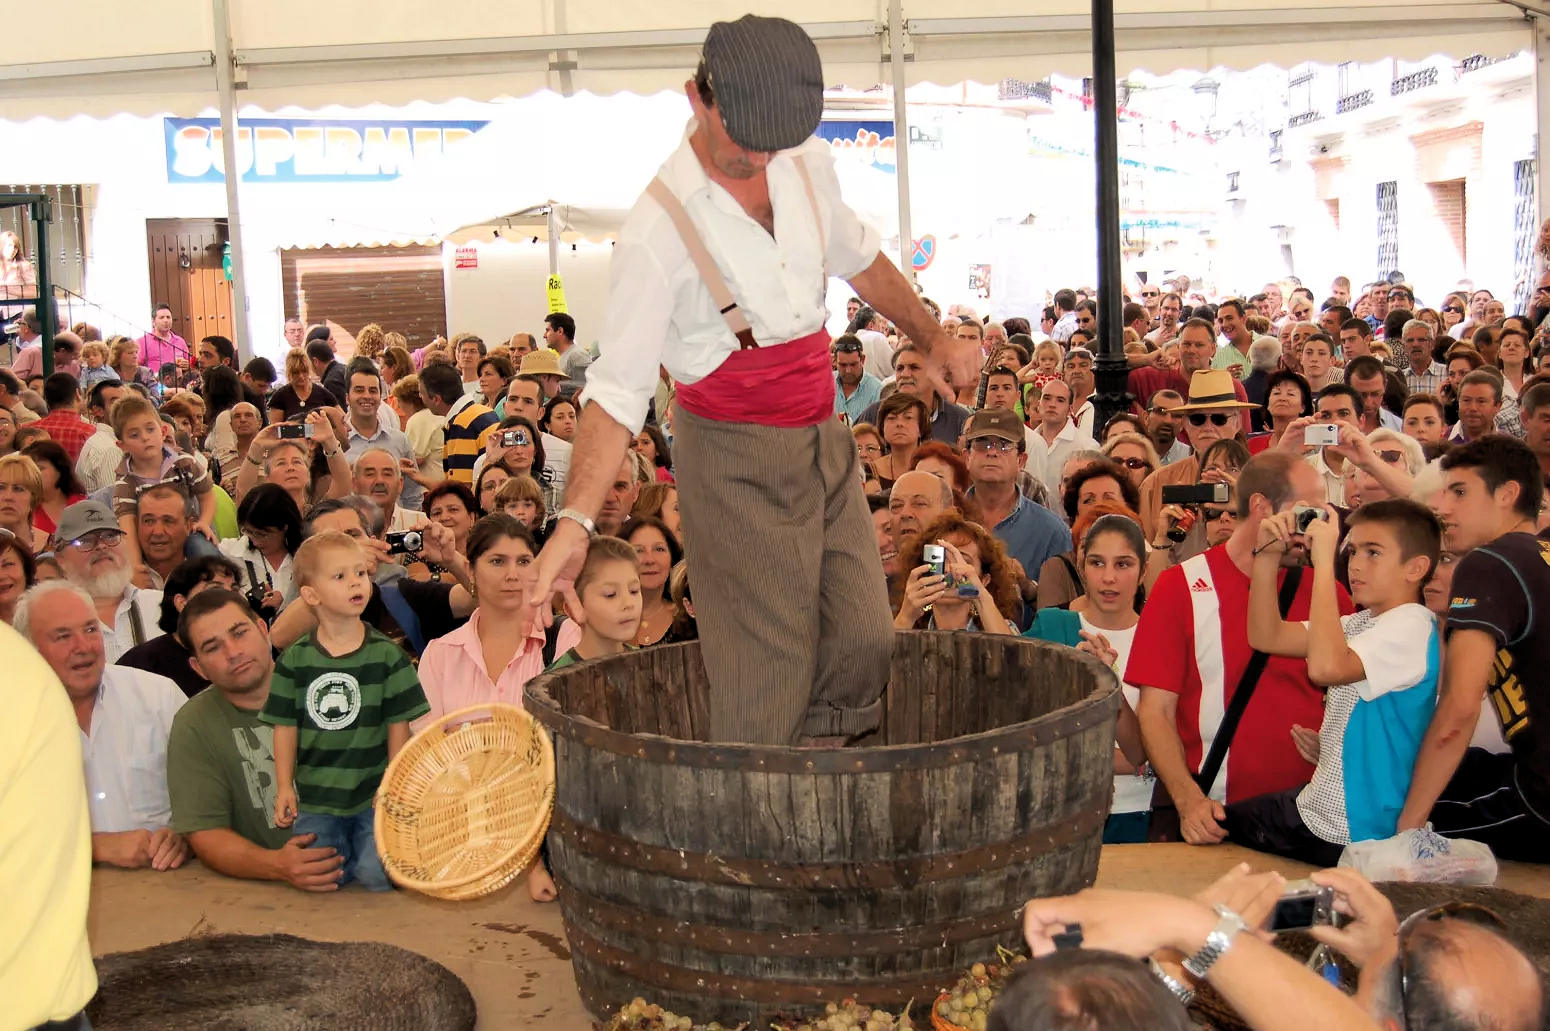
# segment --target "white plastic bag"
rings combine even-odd
[[[1492,885],[1496,880],[1498,868],[1494,855],[1487,845],[1472,840],[1446,838],[1432,831],[1429,825],[1423,829],[1404,831],[1393,837],[1350,844],[1344,850],[1338,863],[1339,867],[1354,868],[1372,881],[1388,881],[1482,885]]]

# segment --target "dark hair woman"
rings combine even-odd
[[[1248,439],[1249,452],[1255,454],[1276,448],[1286,429],[1294,420],[1313,415],[1313,399],[1311,387],[1306,379],[1298,373],[1283,369],[1272,373],[1266,381],[1265,431],[1251,435]]]
[[[1041,608],[1024,636],[1077,648],[1091,654],[1123,676],[1139,619],[1142,575],[1147,549],[1140,525],[1129,515],[1109,514],[1095,520],[1082,539],[1078,552],[1083,591],[1066,609]],[[1114,754],[1115,791],[1103,841],[1110,843],[1146,841],[1152,785],[1143,775],[1144,757],[1135,709],[1139,701],[1139,690],[1122,682],[1123,701]]]
[[[269,483],[252,487],[237,506],[237,521],[243,535],[219,542],[218,547],[223,555],[235,562],[242,574],[237,590],[246,595],[255,610],[267,610],[270,616],[296,597],[292,557],[302,542],[302,514],[292,494],[279,484]]]
[[[881,489],[885,492],[905,472],[910,469],[915,449],[930,438],[930,417],[926,406],[920,399],[901,391],[896,391],[879,403],[877,415],[878,427],[888,452],[873,462]]]
[[[78,481],[68,455],[63,446],[51,440],[33,442],[21,452],[31,458],[39,469],[42,479],[42,499],[33,512],[34,527],[51,536],[55,532],[59,518],[66,507],[85,498],[85,493]]]
[[[672,570],[684,557],[676,537],[662,520],[647,516],[631,518],[621,529],[619,537],[634,547],[638,559],[643,607],[641,622],[636,644],[646,647],[660,642],[674,621],[674,611],[669,582]]]

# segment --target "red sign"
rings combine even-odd
[[[470,246],[460,246],[455,249],[455,269],[476,269],[478,265],[478,251],[476,247]]]

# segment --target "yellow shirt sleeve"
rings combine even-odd
[[[78,726],[62,684],[34,649],[8,625],[0,624],[0,667],[7,670],[8,717],[0,723],[0,882],[7,900],[0,908],[0,995],[7,1018],[23,1028],[68,1018],[83,1009],[96,991],[97,982],[87,936],[87,914],[91,875],[91,842]]]

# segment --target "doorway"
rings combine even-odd
[[[232,289],[223,272],[223,253],[227,238],[226,221],[214,219],[148,219],[146,223],[149,271],[152,305],[166,303],[172,310],[174,331],[192,346],[203,337],[217,334],[233,340]]]

